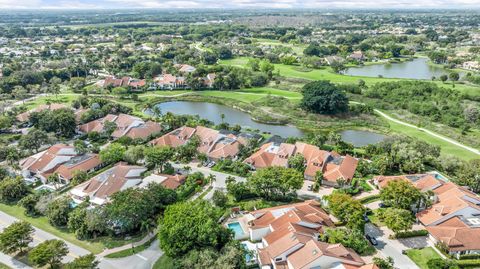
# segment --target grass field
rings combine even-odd
[[[420,130],[403,125],[397,123],[392,121],[388,121],[391,130],[397,133],[401,133],[413,137],[426,141],[431,144],[435,145],[440,146],[442,154],[448,154],[453,155],[465,160],[478,159],[480,156],[472,152],[462,148],[443,140],[436,137],[430,135]]]
[[[65,230],[65,231],[58,229],[50,225],[46,217],[41,217],[33,218],[25,215],[23,207],[6,205],[0,203],[0,210],[18,219],[26,221],[30,223],[34,226],[45,231],[50,233],[71,243],[88,250],[94,254],[98,254],[104,250],[104,245],[99,242],[93,243],[76,239],[74,234]]]
[[[426,247],[428,248],[418,249],[408,249],[406,253],[409,258],[413,261],[422,269],[429,269],[428,265],[427,267],[427,262],[432,259],[434,259],[441,258],[439,254],[431,247]]]
[[[365,81],[368,86],[378,82],[397,81],[401,79],[354,76],[350,76],[334,73],[331,68],[319,69],[310,69],[304,70],[298,66],[279,64],[275,64],[275,71],[279,71],[279,74],[286,77],[297,78],[312,80],[329,80],[335,83],[357,83],[360,78]],[[472,86],[473,85],[456,84],[454,89],[472,96],[480,96],[480,87]],[[220,64],[231,65],[240,67],[244,67],[248,61],[248,57],[242,57],[220,61]],[[445,84],[439,81],[433,81],[439,86],[452,88],[451,84]]]
[[[12,269],[10,267],[2,263],[0,263],[0,269]]]
[[[150,247],[153,242],[155,241],[156,237],[153,237],[153,238],[143,244],[139,246],[135,246],[133,249],[131,248],[126,249],[121,251],[109,254],[104,257],[109,258],[121,258],[130,256],[140,252]]]
[[[167,269],[174,268],[174,263],[173,259],[165,255],[163,255],[156,261],[152,268],[153,269]]]
[[[256,39],[252,39],[252,41],[259,44],[259,45],[270,46],[281,46],[291,48],[293,52],[299,55],[303,54],[303,50],[307,47],[306,46],[305,44],[299,44],[283,43],[277,40],[267,39],[258,38]]]
[[[56,228],[49,224],[48,220],[45,216],[35,218],[24,215],[24,210],[22,207],[14,205],[7,205],[0,203],[0,210],[18,219],[26,221],[30,223],[35,227],[45,231],[73,244],[83,248],[95,254],[102,252],[106,248],[113,248],[141,240],[144,235],[140,234],[136,236],[132,236],[129,240],[125,240],[122,238],[118,238],[102,237],[98,238],[94,241],[90,241],[78,240],[73,233],[65,229]]]

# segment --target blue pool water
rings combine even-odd
[[[252,261],[252,258],[250,254],[248,253],[245,254],[245,259],[248,264],[250,261]],[[246,244],[243,243],[241,244],[244,249],[248,251],[248,248]]]
[[[229,229],[231,229],[235,234],[235,238],[242,237],[244,234],[244,232],[239,222],[232,222],[234,223],[230,223],[227,225]]]

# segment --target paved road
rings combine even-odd
[[[77,257],[89,254],[90,252],[87,250],[72,244],[49,233],[34,227],[35,231],[33,237],[33,241],[31,246],[35,246],[44,241],[54,239],[65,241],[69,249],[69,253],[64,257],[63,262],[67,262],[71,261]],[[0,229],[2,230],[6,227],[14,222],[19,220],[5,213],[0,211]]]
[[[390,256],[394,259],[394,263],[395,267],[403,269],[419,269],[419,267],[411,260],[406,256],[402,254],[402,250],[406,249],[406,247],[396,240],[392,240],[388,238],[387,232],[381,229],[370,223],[367,223],[365,229],[368,234],[374,236],[378,241],[377,249],[385,258]]]
[[[103,257],[98,259],[100,261],[99,266],[100,269],[151,269],[156,260],[160,258],[163,254],[159,247],[159,243],[158,240],[155,240],[150,247],[141,252],[131,256],[123,258],[113,259]]]
[[[0,262],[14,269],[31,269],[33,268],[17,260],[10,256],[0,253]]]
[[[377,109],[374,109],[374,111],[386,119],[402,125],[422,131],[429,134],[430,135],[440,139],[457,146],[472,152],[478,155],[480,155],[480,150],[467,146],[457,141],[447,137],[441,135],[424,128],[419,127],[399,120],[392,117],[384,113]]]

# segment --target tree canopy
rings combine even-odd
[[[303,86],[303,91],[302,89],[303,97],[301,103],[302,108],[306,110],[314,113],[323,114],[334,114],[346,112],[348,111],[348,99],[344,92],[339,89],[333,84],[328,81],[323,80],[311,82]]]

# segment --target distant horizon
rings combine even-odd
[[[331,9],[360,10],[423,10],[421,9],[451,10],[480,9],[480,0],[395,0],[379,0],[375,1],[357,0],[323,0],[319,1],[311,0],[231,0],[227,3],[222,3],[222,1],[210,0],[179,0],[181,1],[169,0],[165,1],[161,0],[80,0],[76,1],[60,0],[0,0],[0,10],[96,10],[117,10],[132,9],[185,10],[196,10],[200,9],[213,10],[258,9],[281,9],[285,10],[294,9],[310,9],[327,10]]]

